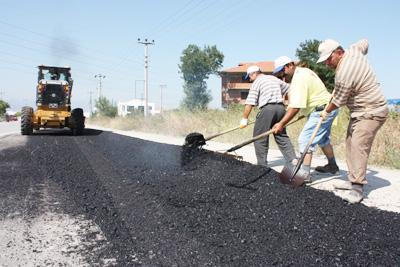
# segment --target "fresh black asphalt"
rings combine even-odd
[[[8,203],[6,199],[22,199],[30,187],[45,180],[59,188],[59,209],[64,213],[83,216],[97,224],[107,239],[108,245],[85,257],[89,265],[99,265],[100,257],[115,257],[118,266],[400,266],[400,214],[367,207],[361,204],[351,205],[330,193],[305,187],[294,190],[280,183],[276,172],[222,155],[207,151],[191,154],[182,154],[182,147],[152,142],[95,130],[87,129],[84,136],[70,136],[67,132],[37,134],[27,137],[27,143],[20,147],[12,147],[1,151],[0,158],[0,216],[4,217],[21,208],[17,201]],[[22,211],[32,216],[40,215],[40,194],[30,202],[30,210]],[[0,143],[7,142],[7,137],[2,137]]]

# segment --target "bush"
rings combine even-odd
[[[118,112],[117,106],[111,102],[105,97],[101,97],[95,102],[96,111],[94,114],[95,116],[99,116],[110,117],[112,118],[116,116]]]

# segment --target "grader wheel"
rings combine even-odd
[[[21,134],[24,135],[29,135],[33,134],[33,129],[32,124],[33,114],[34,112],[32,107],[28,107],[26,106],[22,108],[21,115]]]

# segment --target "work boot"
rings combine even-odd
[[[327,164],[324,166],[318,166],[314,169],[317,171],[321,173],[325,173],[338,174],[339,172],[339,167],[335,164],[336,165]]]

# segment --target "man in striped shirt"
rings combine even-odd
[[[282,95],[286,93],[290,85],[275,77],[276,76],[262,74],[260,68],[255,65],[248,67],[245,79],[249,79],[252,83],[246,100],[242,118],[240,122],[240,127],[243,128],[247,126],[248,122],[248,118],[254,106],[258,106],[259,110],[253,131],[253,136],[256,136],[270,130],[272,126],[282,118],[285,114],[285,108]],[[285,129],[280,133],[274,135],[275,140],[282,154],[287,162],[292,162],[296,157],[294,149]],[[269,137],[267,137],[254,142],[255,151],[257,159],[257,164],[263,166],[267,167],[267,157],[269,146]]]
[[[319,56],[317,63],[323,62],[328,66],[336,71],[335,80],[335,91],[332,101],[324,112],[321,112],[321,117],[325,118],[330,113],[342,106],[346,105],[350,111],[350,118],[346,140],[346,158],[348,169],[348,175],[349,183],[336,189],[343,189],[338,192],[344,199],[351,203],[359,203],[363,198],[363,185],[367,183],[366,176],[367,162],[373,142],[377,132],[387,119],[388,113],[388,107],[385,98],[382,93],[375,74],[366,57],[368,50],[368,41],[364,39],[350,46],[349,50],[344,50],[337,41],[329,39],[321,43],[318,48]]]
[[[308,117],[307,121],[302,130],[298,138],[300,153],[306,153],[299,172],[306,182],[311,182],[310,170],[312,159],[312,154],[316,149],[317,145],[321,148],[328,160],[328,164],[323,167],[320,166],[315,169],[318,171],[329,172],[333,174],[337,173],[339,169],[336,163],[333,148],[330,142],[330,136],[332,124],[337,115],[337,111],[331,113],[325,121],[320,126],[312,142],[307,151],[305,151],[307,145],[310,141],[312,135],[320,120],[320,113],[330,101],[331,95],[327,90],[324,84],[315,72],[307,68],[296,66],[292,59],[286,56],[281,56],[275,60],[275,73],[284,72],[286,78],[291,80],[288,96],[289,98],[288,109],[285,116],[277,123],[273,127],[276,133],[280,132],[287,123],[288,123],[299,113]]]

